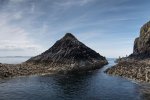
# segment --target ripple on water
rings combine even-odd
[[[4,80],[0,80],[0,100],[141,100],[145,99],[146,100],[150,100],[144,98],[150,98],[146,95],[144,95],[144,92],[141,92],[141,86],[130,81],[122,78],[121,77],[111,76],[104,73],[103,71],[107,68],[111,67],[114,63],[114,59],[109,59],[109,65],[107,65],[103,68],[98,70],[92,71],[86,73],[70,75],[52,75],[36,76],[20,77],[9,79]]]

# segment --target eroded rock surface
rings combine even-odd
[[[146,58],[150,58],[150,21],[148,22],[144,25],[142,26],[140,32],[140,36],[139,37],[135,39],[134,45],[134,49],[133,54],[130,55],[130,57],[132,57],[137,58],[135,57],[143,59],[144,58],[145,59]]]

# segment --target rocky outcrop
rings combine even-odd
[[[70,73],[79,72],[97,69],[102,67],[108,63],[105,57],[102,56],[98,53],[88,47],[79,41],[78,40],[77,38],[70,33],[67,33],[63,38],[59,40],[49,49],[43,53],[37,56],[31,58],[25,62],[21,64],[14,65],[8,64],[0,64],[0,77],[10,77],[15,76],[30,75],[37,74],[56,73]]]
[[[35,57],[33,57],[27,61],[26,62],[27,64],[31,64],[35,65],[42,64],[49,67],[50,70],[56,72],[68,72],[86,70],[90,70],[102,67],[103,65],[107,64],[107,60],[102,56],[98,53],[97,53],[93,50],[88,47],[79,41],[78,40],[77,38],[70,33],[67,33],[63,38],[59,40],[49,49],[43,53]]]
[[[116,65],[111,68],[107,69],[106,72],[107,73],[113,75],[121,76],[124,77],[138,81],[145,82],[150,82],[150,64],[146,63],[145,62],[145,61],[132,60],[130,61],[122,61],[120,62]]]
[[[50,72],[46,66],[40,65],[42,66],[38,65],[39,66],[35,65],[33,65],[22,63],[24,64],[0,64],[0,78],[12,77],[19,76],[33,75],[38,74],[45,74],[50,73]]]
[[[135,39],[134,46],[133,54],[132,54],[129,56],[135,58],[139,58],[144,59],[142,58],[146,59],[144,58],[150,58],[150,21],[148,22],[144,25],[142,26],[140,32],[140,36],[139,37]]]
[[[142,27],[140,31],[140,35],[139,37],[135,39],[134,43],[134,47],[133,52],[130,56],[122,58],[117,60],[118,62],[118,64],[107,70],[105,71],[109,74],[117,75],[141,81],[150,82],[150,21],[148,22],[144,25]]]

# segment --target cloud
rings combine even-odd
[[[10,0],[10,2],[17,3],[23,2],[25,0]]]
[[[32,41],[32,40],[29,36],[30,33],[18,24],[18,25],[16,24],[12,24],[11,21],[17,20],[21,18],[22,18],[21,12],[14,13],[12,16],[10,13],[6,13],[5,11],[5,13],[1,12],[0,15],[1,22],[0,25],[0,51],[2,52],[6,52],[11,51],[12,53],[12,51],[17,54],[18,51],[22,52],[23,55],[25,53],[23,52],[28,52],[28,55],[32,55],[32,53],[35,54],[35,51],[37,53],[41,52],[42,48],[42,47]]]
[[[35,11],[35,7],[36,7],[34,3],[32,3],[31,8],[31,13],[34,13]]]
[[[132,45],[128,45],[131,43],[132,44],[133,42],[126,38],[137,36],[138,30],[142,23],[147,20],[146,16],[149,16],[149,12],[147,8],[149,3],[146,3],[147,5],[140,6],[139,0],[137,0],[137,3],[130,0],[0,0],[0,20],[1,18],[0,27],[0,54],[7,52],[13,53],[18,55],[21,54],[27,54],[33,55],[33,53],[38,51],[37,55],[46,48],[48,49],[55,41],[63,36],[67,32],[71,32],[75,34],[82,42],[87,44],[90,47],[98,51],[103,51],[104,55],[116,55],[121,54],[122,50],[125,53],[126,44],[132,48]],[[118,46],[118,48],[111,46],[111,44]],[[125,37],[125,39],[119,38],[121,37]],[[122,42],[126,40],[128,42]],[[144,4],[145,2],[140,1]],[[129,52],[130,50],[126,50]],[[115,51],[115,53],[112,52]]]
[[[27,50],[31,50],[33,51],[39,49],[40,49],[42,48],[38,45],[32,42],[28,36],[29,32],[28,34],[23,28],[19,27],[12,26],[6,25],[2,27],[2,30],[0,30],[0,36],[1,34],[0,41],[0,50],[3,51],[7,50],[8,51],[13,51],[11,50],[16,51],[20,50],[24,51]]]
[[[62,0],[62,2],[58,1],[60,2],[57,2],[53,3],[57,6],[62,7],[66,7],[79,6],[83,6],[90,2],[95,1],[93,0]]]
[[[22,17],[22,12],[18,12],[13,15],[14,19],[18,20],[22,18],[23,16]]]

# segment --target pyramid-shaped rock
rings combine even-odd
[[[100,68],[104,65],[108,63],[105,57],[102,56],[98,53],[88,47],[81,42],[74,36],[70,33],[66,33],[66,35],[55,43],[52,47],[43,53],[37,56],[30,58],[27,62],[26,60],[26,64],[35,65],[39,65],[44,66],[49,68],[48,70],[56,72],[63,72],[81,71],[91,70],[95,69]]]

